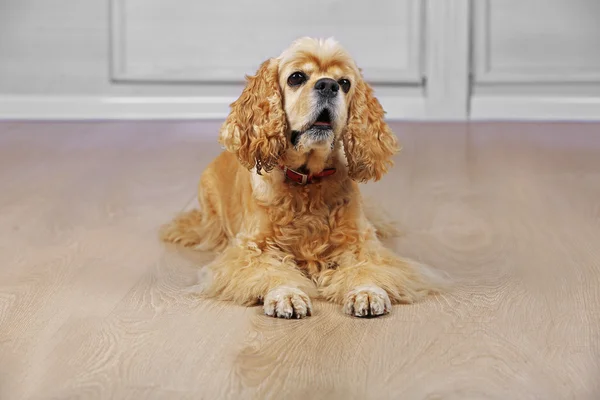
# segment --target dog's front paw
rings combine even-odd
[[[344,313],[360,317],[379,316],[390,312],[391,308],[391,302],[387,293],[379,287],[374,285],[368,285],[355,288],[347,294],[344,303]]]
[[[264,300],[264,313],[270,316],[289,319],[292,318],[303,318],[312,314],[312,305],[309,297],[301,290],[296,288],[285,286],[280,286],[269,291]]]

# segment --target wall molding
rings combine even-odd
[[[469,67],[469,32],[470,4],[469,0],[438,0],[426,2],[427,29],[426,40],[426,81],[427,115],[432,119],[442,119],[463,120],[468,118],[468,103],[470,94]]]
[[[69,119],[80,120],[92,119],[123,120],[141,119],[146,120],[195,119],[205,120],[214,119],[224,119],[229,112],[229,105],[236,99],[232,97],[131,97],[109,96],[102,97],[84,96],[0,96],[0,119],[20,120],[24,119],[39,120],[65,120]],[[387,113],[387,119],[425,119],[425,101],[422,97],[414,96],[385,96],[377,96]]]

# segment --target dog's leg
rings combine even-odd
[[[172,221],[161,228],[160,235],[161,239],[166,242],[172,243],[202,251],[218,251],[223,249],[228,243],[228,239],[226,234],[217,218],[212,217],[205,215],[202,211],[194,209],[177,215]]]
[[[242,245],[238,244],[229,246],[208,267],[211,273],[211,281],[205,284],[203,292],[205,296],[231,301],[243,305],[253,305],[262,302],[265,315],[283,318],[302,318],[312,314],[312,307],[309,295],[316,295],[316,289],[314,283],[303,274],[292,257],[274,248],[267,247],[262,251],[254,242],[247,242]]]
[[[321,294],[327,300],[342,304],[345,313],[360,317],[377,316],[389,313],[392,304],[403,303],[412,303],[428,295],[441,291],[445,285],[445,279],[438,273],[426,266],[397,256],[380,244],[376,237],[365,242],[356,248],[349,249],[340,255],[337,261],[339,268],[323,271],[318,278],[318,283]]]

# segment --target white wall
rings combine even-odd
[[[600,118],[600,23],[600,1],[594,0],[381,0],[377,8],[363,1],[327,0],[306,9],[324,13],[316,23],[311,23],[309,17],[286,6],[279,10],[270,3],[276,0],[257,0],[249,10],[238,0],[219,1],[220,7],[213,8],[197,0],[1,0],[0,5],[0,118],[223,118],[242,85],[234,77],[250,68],[260,58],[273,53],[296,34],[335,34],[356,56],[370,79],[377,81],[376,90],[390,118],[431,119],[492,118],[509,119],[514,118],[583,119]],[[273,12],[263,22],[251,15],[252,9]],[[238,64],[231,64],[230,48],[242,55]],[[237,8],[243,20],[232,19],[227,7]],[[278,19],[278,35],[273,35],[268,23]],[[212,61],[203,60],[200,55],[209,53]],[[327,16],[337,17],[329,26]],[[255,30],[247,21],[257,22]],[[222,27],[217,33],[210,25]],[[426,77],[426,86],[422,85],[421,77]]]

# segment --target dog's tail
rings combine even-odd
[[[216,218],[211,218],[197,209],[183,212],[178,215],[169,223],[163,226],[160,231],[160,237],[163,241],[203,251],[218,251],[222,249],[227,245],[228,239],[221,225]]]

